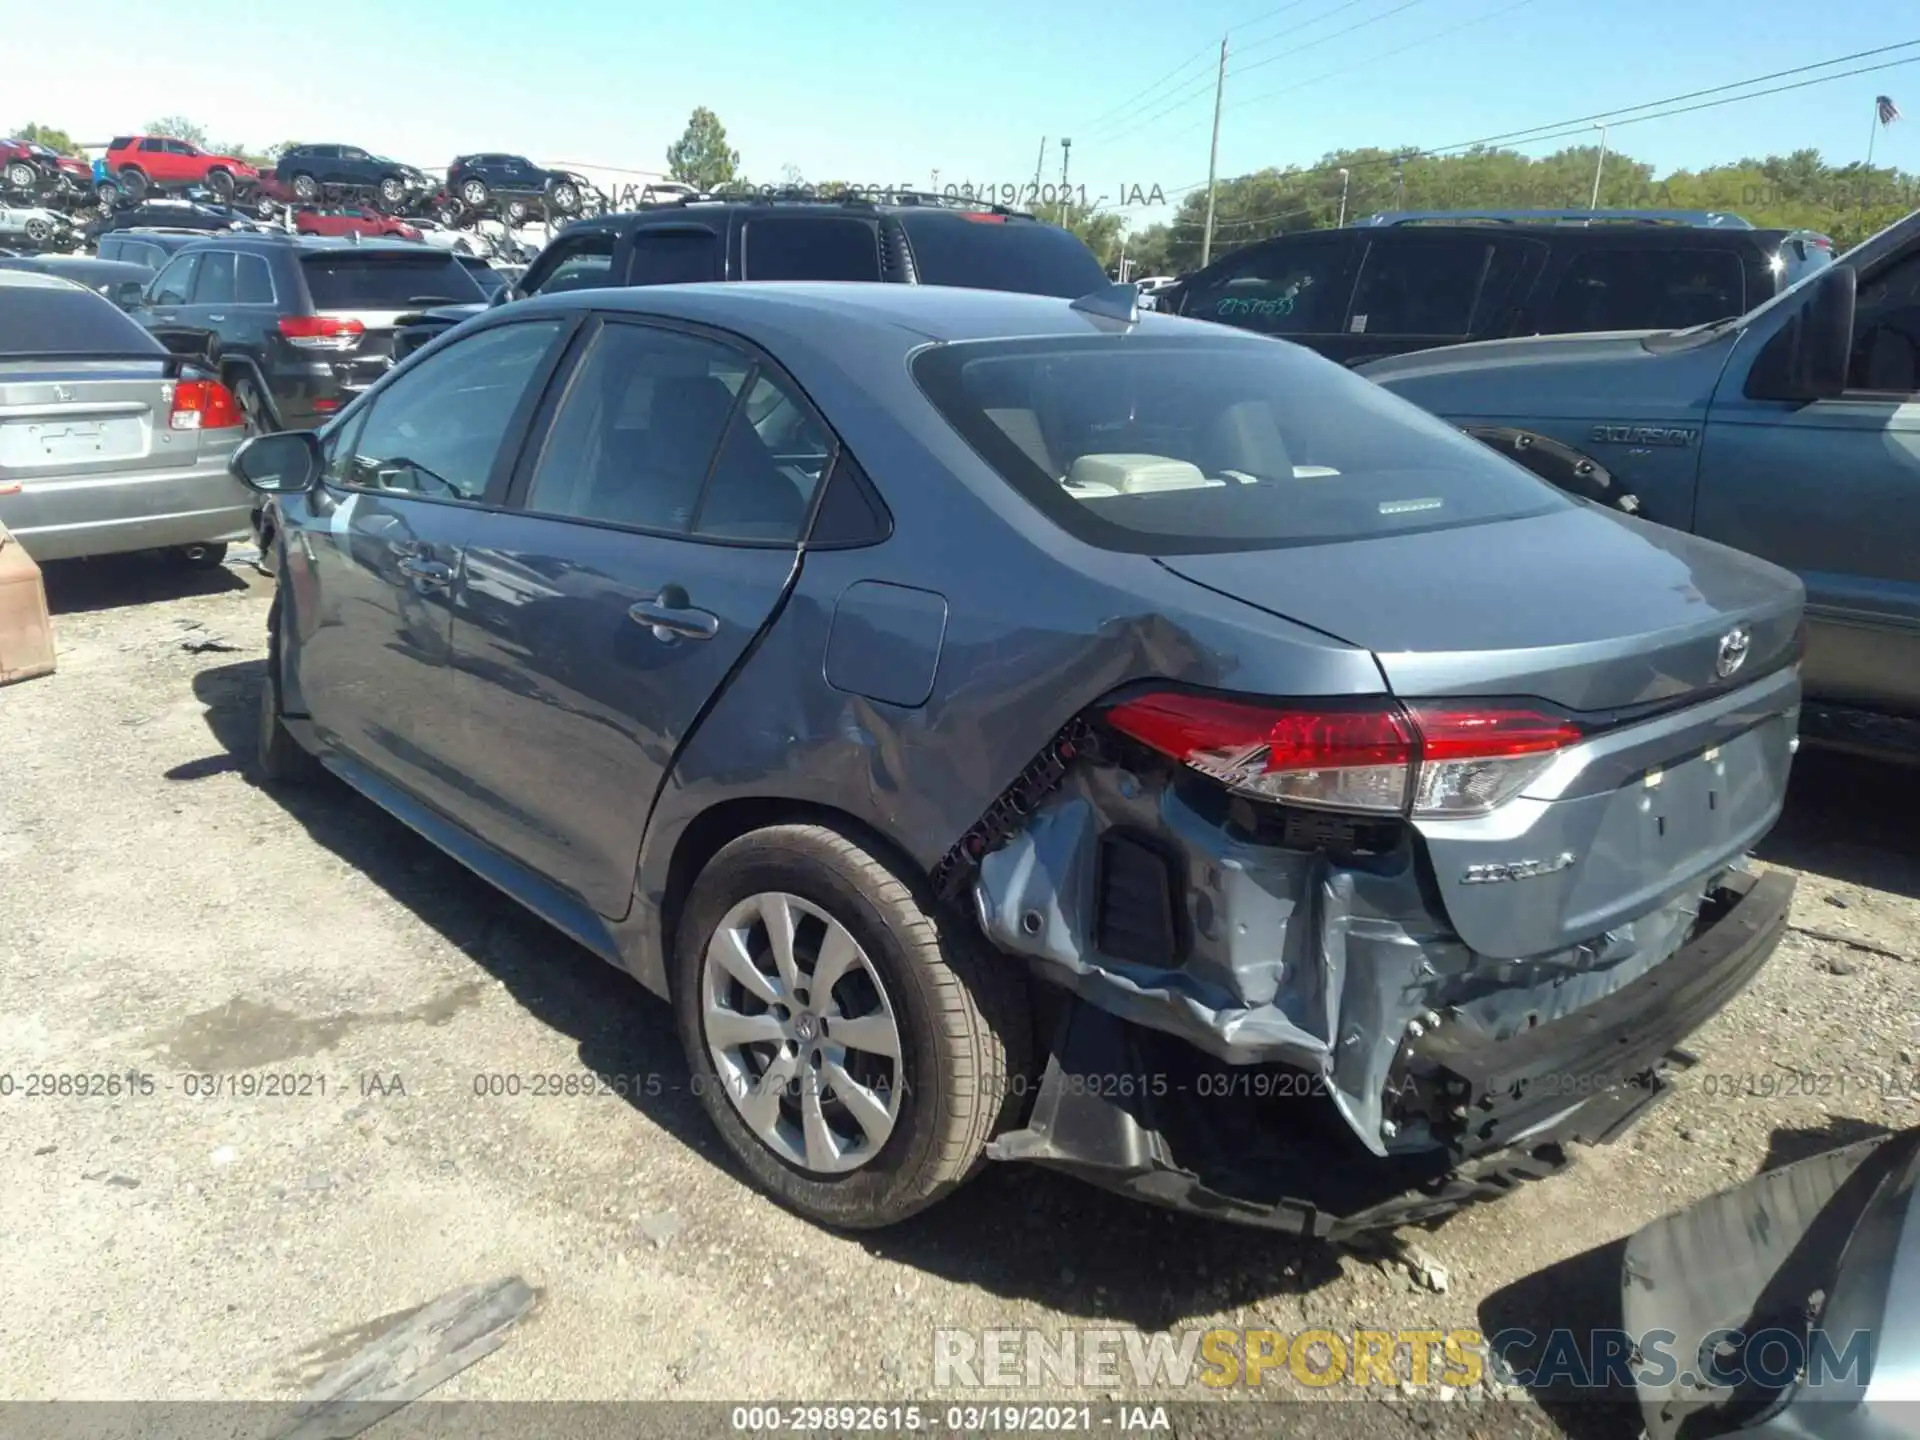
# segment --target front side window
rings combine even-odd
[[[561,246],[556,264],[530,294],[547,294],[576,289],[603,287],[610,283],[614,248],[614,235],[607,233],[579,237],[557,243]]]
[[[1548,333],[1686,328],[1741,314],[1746,308],[1743,267],[1739,256],[1727,250],[1647,249],[1600,249],[1574,256],[1542,315],[1542,329]]]
[[[202,252],[193,292],[193,303],[198,305],[231,304],[235,298],[235,253],[226,251]]]
[[[1236,337],[1161,339],[1124,334],[1076,339],[964,342],[930,346],[915,355],[912,372],[935,407],[1004,480],[1050,520],[1087,543],[1130,553],[1184,554],[1272,548],[1484,523],[1546,513],[1574,503],[1553,488],[1430,414],[1309,351]]]
[[[177,256],[156,278],[152,287],[152,303],[159,305],[185,305],[190,294],[194,275],[200,257],[196,255]]]
[[[602,329],[569,385],[532,480],[525,506],[538,513],[667,533],[728,540],[790,542],[798,540],[815,489],[833,454],[832,440],[781,381],[736,350],[702,338],[641,326],[614,324]]]
[[[1349,241],[1318,241],[1265,247],[1224,265],[1214,275],[1196,279],[1187,291],[1181,314],[1268,334],[1325,334],[1339,330],[1346,308]]]
[[[1464,336],[1469,332],[1469,324],[1492,256],[1493,244],[1479,237],[1396,237],[1373,242],[1363,263],[1346,327],[1347,333],[1375,335]]]
[[[353,444],[345,482],[356,487],[417,495],[426,498],[473,502],[483,499],[512,419],[563,325],[558,321],[537,321],[493,327],[470,337],[396,377],[390,386],[371,398],[371,410]]]
[[[1920,391],[1920,253],[1889,266],[1860,286],[1857,297],[1848,383],[1850,389],[1908,394]]]

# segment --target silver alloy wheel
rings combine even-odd
[[[780,1158],[813,1174],[844,1174],[867,1164],[883,1148],[897,1121],[902,1092],[900,1029],[878,970],[845,926],[812,903],[791,894],[767,892],[751,896],[731,908],[709,941],[702,967],[701,1025],[719,1082],[747,1127]]]
[[[293,177],[292,188],[295,197],[304,202],[311,202],[319,197],[319,185],[310,175],[299,174]]]
[[[53,234],[53,226],[43,218],[35,217],[25,220],[24,231],[27,238],[36,243],[44,243],[51,239]]]
[[[462,186],[461,195],[466,204],[478,208],[486,203],[488,193],[484,182],[477,180],[470,180]]]
[[[17,162],[8,167],[6,174],[9,184],[15,188],[24,191],[32,188],[38,176],[33,166],[25,162]]]

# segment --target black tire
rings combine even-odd
[[[581,209],[581,196],[578,187],[570,181],[557,181],[551,187],[549,193],[549,202],[555,213],[562,215],[574,215]]]
[[[8,164],[5,171],[5,179],[10,188],[21,191],[31,191],[38,183],[39,173],[33,164],[26,161],[16,161]]]
[[[987,953],[963,922],[938,913],[922,881],[907,877],[846,836],[824,826],[792,824],[758,830],[729,843],[705,866],[687,897],[670,965],[677,1025],[698,1096],[721,1135],[756,1185],[787,1207],[818,1223],[849,1229],[879,1228],[899,1222],[946,1197],[973,1174],[995,1129],[1012,1108],[1013,1075],[1024,1076],[1031,1035],[1022,977],[1012,961]],[[891,1132],[874,1157],[857,1169],[822,1178],[780,1158],[743,1121],[708,1052],[702,1015],[702,973],[709,940],[734,905],[767,891],[793,895],[831,915],[859,943],[885,988],[900,1035],[900,1108]]]
[[[510,227],[517,227],[525,223],[531,212],[528,203],[517,199],[508,202],[504,209],[503,220]]]
[[[180,563],[191,569],[203,571],[216,571],[224,565],[228,547],[225,542],[181,547],[173,552]]]
[[[206,177],[206,185],[223,204],[232,200],[237,190],[237,181],[231,172],[222,168],[214,168],[209,171]]]
[[[381,180],[378,187],[379,198],[390,214],[401,207],[407,198],[407,187],[401,177],[389,175]]]
[[[491,191],[485,182],[477,178],[470,178],[462,182],[457,197],[467,209],[478,211],[485,208],[491,199]]]
[[[51,222],[38,217],[33,217],[24,222],[24,232],[26,239],[37,245],[49,243],[53,239],[54,228]]]
[[[255,196],[253,207],[255,216],[262,221],[269,221],[275,218],[278,208],[276,202],[269,196],[263,192]]]
[[[262,781],[269,784],[301,784],[316,777],[321,768],[317,760],[296,741],[284,724],[280,684],[280,627],[281,603],[277,594],[268,612],[269,647],[265,676],[262,683],[258,708],[256,768]]]
[[[290,183],[292,192],[296,200],[308,204],[316,202],[320,197],[320,186],[314,177],[308,174],[300,173],[293,176]]]
[[[129,203],[137,203],[145,197],[150,188],[150,183],[144,173],[135,168],[130,167],[121,172],[119,178],[119,187],[123,195]]]
[[[232,378],[230,386],[245,419],[246,435],[251,436],[269,433],[276,429],[270,409],[259,389],[252,379],[243,375]]]
[[[95,188],[95,195],[102,213],[110,214],[117,205],[123,194],[120,186],[111,180],[102,180]]]

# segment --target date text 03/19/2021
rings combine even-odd
[[[939,184],[931,188],[908,181],[867,183],[831,182],[820,184],[751,184],[728,186],[714,193],[715,199],[760,199],[815,200],[828,204],[851,199],[885,205],[890,197],[932,194],[949,201],[1025,209],[1062,206],[1083,211],[1096,208],[1145,207],[1170,204],[1168,193],[1158,184],[1122,183],[1111,191],[1062,182],[966,180]],[[627,197],[624,191],[615,197],[616,206]]]
[[[729,1415],[729,1426],[736,1433],[766,1435],[844,1435],[852,1433],[947,1434],[964,1435],[1019,1433],[1170,1432],[1172,1425],[1165,1406],[1150,1404],[1082,1404],[990,1402],[947,1405],[912,1403],[854,1404],[754,1404],[734,1406]]]

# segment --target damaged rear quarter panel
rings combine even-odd
[[[1369,653],[1192,584],[1143,556],[1119,555],[1084,546],[1050,524],[987,467],[921,396],[904,367],[877,362],[855,373],[813,351],[797,333],[788,347],[775,347],[860,460],[895,518],[891,538],[873,547],[806,552],[792,595],[681,751],[652,812],[639,861],[636,908],[621,937],[630,968],[645,982],[662,989],[664,943],[659,928],[674,847],[699,815],[734,800],[787,801],[841,812],[881,836],[928,872],[1071,718],[1117,686],[1154,678],[1243,693],[1312,696],[1384,694],[1384,680]],[[883,582],[946,597],[948,616],[931,693],[923,705],[907,707],[838,690],[825,679],[828,641],[840,596],[859,582]]]

